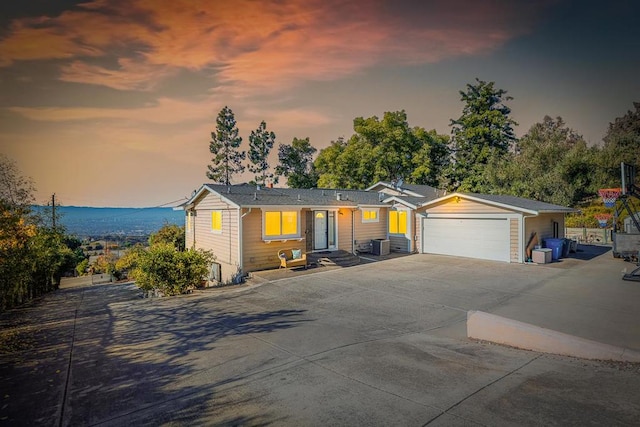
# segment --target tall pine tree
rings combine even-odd
[[[208,165],[207,177],[215,182],[226,185],[230,185],[232,176],[243,172],[245,168],[242,162],[246,156],[246,152],[237,150],[243,139],[237,135],[239,133],[233,111],[226,106],[219,113],[216,120],[216,131],[211,133],[210,152],[214,155],[212,159],[212,164]]]
[[[480,192],[486,191],[483,179],[483,173],[487,164],[507,154],[516,140],[513,128],[517,124],[510,116],[511,110],[503,103],[512,99],[505,90],[494,88],[494,82],[486,82],[476,78],[476,85],[467,84],[467,91],[460,91],[461,99],[465,104],[462,114],[457,120],[451,120],[452,133],[451,148],[453,155],[453,162],[445,173],[445,179],[448,183],[449,190]]]
[[[270,152],[274,145],[276,136],[274,132],[270,132],[266,130],[266,124],[263,120],[255,131],[252,131],[249,137],[249,171],[256,174],[255,179],[256,183],[264,185],[267,178],[273,175],[266,173],[269,169],[268,157]]]

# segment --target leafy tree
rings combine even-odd
[[[373,181],[389,180],[409,177],[413,169],[413,154],[419,150],[421,146],[420,142],[413,133],[408,124],[405,110],[394,112],[385,112],[382,121],[375,116],[365,119],[359,117],[354,120],[354,131],[370,144],[374,150],[375,165]],[[371,184],[371,180],[365,183],[365,187]]]
[[[416,184],[430,185],[437,188],[440,188],[440,176],[442,172],[449,164],[450,154],[448,146],[449,140],[449,136],[438,134],[435,130],[425,131],[425,129],[416,127],[413,131],[417,139],[421,142],[421,147],[412,155],[413,169],[409,177],[409,182]]]
[[[308,137],[304,139],[293,138],[292,145],[280,144],[278,151],[279,164],[276,168],[276,174],[287,177],[287,185],[291,188],[314,188],[317,184],[317,175],[312,160],[313,156],[317,149],[310,144]]]
[[[226,106],[219,113],[216,120],[216,131],[211,133],[210,152],[215,155],[212,159],[212,164],[208,165],[207,177],[215,182],[227,185],[231,185],[231,178],[234,174],[244,172],[244,167],[242,163],[246,156],[246,152],[237,150],[243,139],[237,134],[239,133],[234,114],[231,109]]]
[[[315,162],[316,168],[319,174],[318,187],[329,188],[362,189],[374,180],[376,168],[376,159],[373,146],[364,138],[354,134],[347,143],[341,138],[337,141],[333,142],[330,146],[322,150]]]
[[[484,179],[484,170],[487,164],[506,156],[516,139],[513,128],[517,123],[510,117],[511,109],[505,105],[505,101],[509,101],[513,98],[506,95],[507,91],[494,88],[494,82],[487,82],[477,79],[475,85],[467,84],[466,91],[460,91],[461,99],[465,104],[462,114],[457,120],[451,120],[452,133],[451,147],[453,156],[452,163],[445,173],[448,189],[455,190],[481,192],[486,190]]]
[[[199,250],[193,250],[179,251],[171,244],[158,243],[145,251],[138,251],[135,256],[135,260],[130,260],[135,267],[130,271],[130,275],[134,278],[138,287],[146,291],[158,291],[167,296],[185,293],[199,285],[206,277],[214,258],[211,252]]]
[[[628,111],[624,116],[616,118],[613,123],[609,124],[607,133],[603,140],[604,144],[598,156],[600,171],[598,178],[599,188],[610,187],[621,187],[621,181],[620,164],[623,162],[640,167],[640,102],[633,102],[635,111]]]
[[[276,136],[274,132],[268,132],[266,129],[266,124],[263,120],[255,131],[252,131],[249,137],[249,144],[250,148],[248,153],[250,162],[249,169],[250,172],[258,174],[255,178],[256,182],[264,185],[267,178],[272,176],[266,172],[269,170],[268,156],[274,145]]]
[[[179,226],[175,224],[164,224],[157,232],[150,235],[149,240],[149,245],[152,246],[158,244],[172,244],[177,250],[181,251],[185,249],[185,230],[184,226]]]
[[[69,239],[60,227],[55,228],[46,226],[42,219],[33,213],[30,206],[33,201],[33,184],[31,180],[20,175],[15,164],[5,156],[0,156],[0,309],[14,306],[57,288],[63,272],[73,268],[77,259],[74,253],[65,243]]]
[[[34,200],[33,194],[35,189],[32,179],[21,175],[17,167],[16,163],[3,154],[0,154],[0,200],[5,201],[8,206],[20,209],[24,209],[33,204]]]
[[[447,136],[438,135],[435,131],[427,131],[419,127],[409,128],[405,111],[386,112],[381,120],[374,116],[366,119],[359,117],[354,120],[354,135],[346,142],[342,139],[332,142],[330,146],[320,151],[315,163],[319,176],[318,186],[325,187],[363,189],[378,181],[383,180],[387,181],[402,178],[409,183],[437,185],[441,170],[448,161]]]
[[[583,200],[591,198],[595,191],[594,184],[595,150],[588,148],[582,136],[567,126],[561,117],[553,118],[545,116],[542,122],[534,124],[516,145],[515,152],[491,161],[485,166],[483,180],[489,193],[505,193],[561,205],[574,206]]]
[[[89,267],[89,260],[87,257],[76,265],[76,271],[78,275],[82,276],[87,274],[87,270]]]

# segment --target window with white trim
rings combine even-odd
[[[389,234],[405,234],[407,231],[407,211],[391,210],[393,211],[389,211]]]
[[[362,208],[362,223],[375,223],[379,222],[379,208]]]
[[[263,236],[265,240],[291,238],[295,238],[300,237],[299,211],[286,211],[265,211],[263,214]]]

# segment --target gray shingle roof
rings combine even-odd
[[[380,181],[369,187],[368,190],[372,190],[377,187],[381,186],[401,192],[401,196],[412,197],[423,197],[428,200],[432,200],[441,197],[445,194],[444,190],[437,189],[429,185],[409,184],[404,183],[399,187],[395,186],[391,182]]]
[[[377,192],[369,192],[362,190],[311,189],[273,188],[261,187],[259,191],[255,185],[244,185],[230,186],[211,184],[204,184],[204,186],[239,206],[243,207],[258,206],[302,206],[355,207],[359,205],[385,206]],[[338,200],[338,194],[342,195],[342,200]]]
[[[577,212],[577,210],[572,208],[562,206],[514,196],[508,195],[477,194],[475,193],[459,193],[462,194],[466,194],[473,197],[491,202],[515,207],[540,213],[549,213],[553,212],[564,213]]]
[[[440,197],[444,195],[444,190],[440,190],[435,188],[428,185],[408,184],[403,184],[400,190],[408,190],[412,192],[420,195],[430,200],[433,200]]]

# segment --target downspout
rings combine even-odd
[[[247,212],[246,212],[240,216],[239,221],[238,227],[239,231],[238,252],[238,258],[239,266],[242,270],[243,268],[243,218],[252,212],[252,208],[250,207]],[[239,214],[242,210],[242,208],[239,208]]]
[[[352,254],[356,255],[355,254],[355,212],[357,209],[358,208],[354,208],[351,210],[352,216],[352,236],[351,240],[352,250]]]

